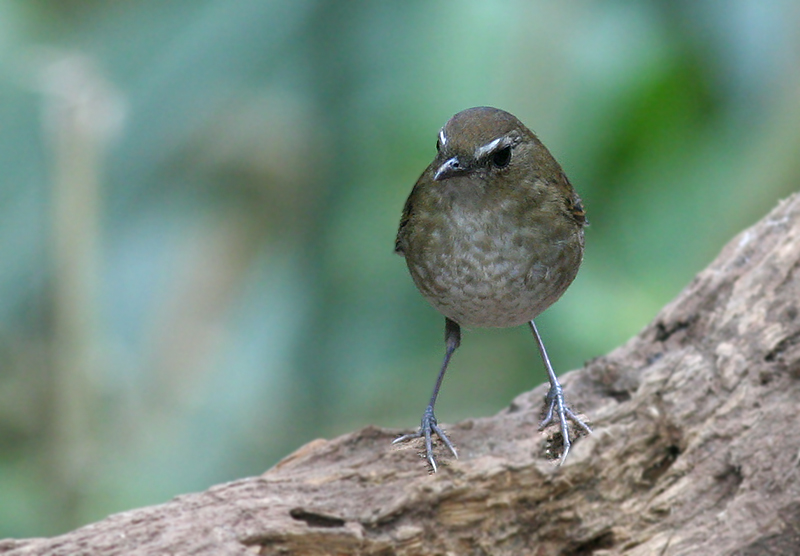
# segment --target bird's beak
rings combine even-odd
[[[433,177],[434,181],[441,181],[447,179],[456,175],[465,173],[467,170],[466,166],[461,163],[457,157],[452,157],[444,162],[436,171]]]

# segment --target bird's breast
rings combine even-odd
[[[574,278],[582,257],[583,233],[579,226],[554,227],[543,218],[539,223],[536,211],[520,211],[517,207],[496,205],[477,210],[462,210],[455,206],[451,211],[435,213],[431,218],[415,223],[419,233],[411,236],[406,257],[411,275],[421,292],[437,310],[462,325],[480,327],[503,327],[519,325],[531,320],[558,299]]]

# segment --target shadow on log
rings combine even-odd
[[[574,407],[590,415],[595,433],[577,441],[565,466],[555,466],[549,447],[561,439],[536,431],[546,384],[517,398],[509,408],[490,418],[469,420],[447,427],[462,456],[457,462],[440,452],[440,473],[429,475],[418,444],[390,447],[398,431],[369,428],[328,441],[314,440],[261,476],[212,487],[206,492],[182,496],[162,505],[129,511],[55,538],[0,541],[0,555],[9,556],[41,554],[78,555],[180,554],[347,555],[556,555],[717,555],[800,554],[800,226],[800,197],[792,196],[759,223],[733,239],[713,262],[634,339],[608,355],[591,361],[583,370],[564,375],[564,386]]]

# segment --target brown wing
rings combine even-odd
[[[562,173],[562,177],[570,191],[570,194],[566,196],[566,208],[568,213],[579,225],[584,226],[589,224],[581,198],[574,190],[566,175]]]
[[[582,225],[588,225],[588,220],[581,200],[577,193],[573,193],[572,197],[567,201],[567,207],[569,212],[575,220],[577,222]]]
[[[400,221],[395,243],[394,252],[401,255],[405,255],[405,247],[407,240],[408,230],[407,226],[411,218],[412,212],[413,198],[417,189],[415,185],[405,203]]]

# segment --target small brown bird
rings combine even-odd
[[[425,298],[445,316],[445,357],[418,432],[398,437],[394,443],[424,437],[427,459],[435,473],[437,468],[432,449],[432,433],[436,434],[457,459],[455,447],[438,424],[433,410],[450,358],[460,343],[460,327],[509,327],[529,323],[549,377],[550,389],[546,397],[547,411],[539,430],[558,419],[563,439],[562,464],[571,446],[568,419],[589,434],[592,430],[567,407],[562,390],[533,319],[556,301],[573,281],[582,262],[586,219],[582,203],[559,164],[533,133],[510,113],[490,107],[476,107],[457,113],[438,133],[436,158],[420,176],[405,204],[394,250],[404,256],[414,282]]]

